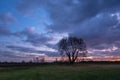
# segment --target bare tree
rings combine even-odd
[[[60,54],[63,56],[67,56],[70,63],[73,64],[76,60],[78,58],[79,54],[82,54],[84,58],[87,52],[86,47],[86,45],[83,39],[74,37],[67,37],[69,38],[64,38],[60,40],[58,45]]]

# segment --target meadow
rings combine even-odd
[[[63,65],[57,64],[50,64],[48,65],[42,65],[30,67],[31,66],[23,67],[5,67],[7,68],[1,67],[0,70],[0,80],[120,80],[120,64],[79,64],[69,65],[61,64]]]

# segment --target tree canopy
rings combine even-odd
[[[70,37],[66,37],[68,38],[64,38],[60,40],[58,45],[60,54],[64,56],[67,56],[69,61],[71,64],[75,62],[79,55],[80,54],[82,54],[83,57],[85,57],[87,52],[86,45],[83,39],[82,38]]]

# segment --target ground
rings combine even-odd
[[[14,68],[16,67],[12,68],[11,67],[5,68],[0,68],[0,80],[120,80],[120,64],[83,64],[67,65],[56,65],[50,64],[52,65],[45,65],[30,67],[20,67]]]

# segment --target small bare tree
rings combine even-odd
[[[83,39],[74,37],[67,37],[69,38],[64,38],[60,40],[58,45],[60,54],[63,56],[67,56],[70,64],[73,64],[76,60],[78,58],[79,54],[82,54],[84,58],[85,55],[86,57],[87,50],[86,49],[86,45]]]

